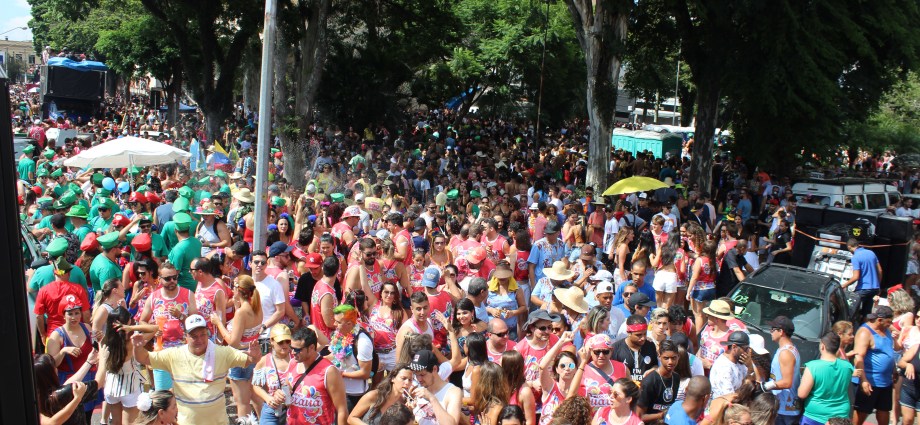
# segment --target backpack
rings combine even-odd
[[[361,328],[356,336],[353,341],[353,352],[357,360],[358,346],[358,341],[361,334],[365,335],[370,339],[373,345],[373,338],[368,332]],[[379,358],[377,352],[373,350],[372,359],[372,364],[371,373],[372,371],[371,378],[379,369]]]

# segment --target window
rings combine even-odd
[[[822,317],[824,317],[822,299],[794,294],[785,291],[758,286],[742,282],[733,292],[731,296],[736,305],[735,313],[738,318],[750,326],[768,333],[770,327],[768,323],[778,316],[786,316],[792,320],[796,329],[795,334],[806,339],[820,338],[823,328]]]
[[[29,55],[28,58],[28,62],[30,65],[34,65],[36,61],[36,56],[34,55]]]
[[[874,193],[870,194],[866,194],[866,201],[867,199],[866,209],[884,209],[887,207],[886,198],[886,194],[882,193]]]

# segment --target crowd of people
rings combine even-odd
[[[603,197],[603,188],[585,187],[587,124],[578,120],[537,138],[527,123],[455,115],[447,110],[416,114],[404,127],[369,126],[360,132],[316,125],[302,148],[312,155],[303,192],[284,180],[285,157],[277,142],[256,140],[257,118],[239,107],[219,140],[207,141],[197,119],[169,128],[159,113],[128,103],[92,120],[34,120],[23,112],[13,125],[32,139],[18,160],[20,217],[42,249],[26,272],[37,325],[35,369],[42,424],[89,423],[95,410],[106,424],[229,424],[225,390],[229,385],[236,420],[242,423],[280,424],[674,424],[862,424],[869,415],[912,423],[917,409],[920,330],[914,324],[914,304],[907,290],[895,291],[879,304],[881,266],[853,241],[855,289],[864,295],[865,323],[838,322],[820,341],[820,358],[803,360],[797,349],[795,323],[784,315],[771,319],[769,336],[779,349],[768,352],[765,339],[738,319],[730,291],[743,278],[766,263],[790,263],[796,203],[789,181],[749,167],[739,158],[717,157],[713,188],[683,185],[690,161],[613,151],[610,182],[631,176],[655,176],[665,189]],[[145,136],[152,131],[160,141],[193,150],[192,162],[144,168],[73,169],[62,160],[123,135]],[[272,143],[267,222],[255,222],[255,145]],[[44,134],[50,127],[79,129],[82,138],[50,141]],[[253,246],[255,229],[268,231],[265,246]]]

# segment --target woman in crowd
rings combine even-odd
[[[505,380],[510,391],[510,397],[508,404],[518,406],[523,409],[526,425],[536,425],[536,401],[534,393],[530,385],[526,383],[525,376],[525,361],[522,355],[516,351],[507,351],[502,354],[501,363],[500,363],[505,375]]]
[[[517,282],[513,277],[513,272],[508,261],[502,259],[496,266],[492,278],[489,282],[489,295],[486,302],[487,306],[486,310],[491,317],[498,318],[504,321],[510,331],[512,340],[517,340],[519,318],[527,312],[527,307],[524,291],[519,288]]]
[[[676,302],[675,298],[678,295],[680,283],[683,277],[678,268],[682,263],[681,241],[679,231],[671,231],[665,239],[664,243],[657,244],[655,253],[650,256],[651,264],[655,271],[655,277],[653,282],[653,286],[656,292],[656,301],[658,306],[662,308],[667,309],[671,304]],[[662,216],[656,216],[657,219]]]
[[[374,389],[363,395],[349,415],[348,420],[349,425],[378,425],[383,414],[392,406],[400,404],[404,405],[407,397],[411,397],[411,392],[413,385],[413,373],[407,364],[399,364],[394,366],[390,373]]]
[[[610,405],[613,392],[612,381],[621,378],[629,376],[629,372],[623,362],[611,360],[613,342],[611,338],[605,334],[597,334],[587,341],[585,345],[578,353],[580,360],[580,365],[573,380],[577,383],[577,394],[588,397],[594,411]],[[573,395],[571,388],[568,396]]]
[[[276,223],[277,228],[279,233],[279,240],[290,246],[293,241],[293,230],[294,226],[293,221],[288,213],[280,214]]]
[[[271,352],[260,359],[255,366],[251,383],[254,395],[262,400],[262,407],[258,422],[263,425],[273,425],[279,423],[279,417],[276,413],[281,413],[285,398],[285,394],[281,384],[286,382],[294,371],[291,365],[297,363],[292,361],[291,344],[291,332],[287,325],[277,323],[270,331]]]
[[[553,419],[556,409],[567,398],[568,394],[573,394],[579,385],[575,380],[576,368],[580,368],[578,359],[575,354],[569,351],[563,351],[562,348],[566,341],[571,341],[572,337],[571,332],[564,332],[560,338],[559,343],[553,346],[541,360],[539,365],[540,371],[541,403],[542,407],[541,412],[540,425],[547,425]]]
[[[373,331],[373,337],[374,349],[378,356],[380,365],[384,370],[391,371],[396,364],[396,336],[406,317],[405,313],[402,307],[401,296],[398,286],[390,282],[386,282],[381,285],[381,290],[376,304],[372,307],[368,319],[368,325]],[[379,373],[374,376],[374,382],[379,382],[383,375]]]
[[[229,248],[232,242],[230,231],[225,221],[222,217],[222,213],[215,208],[211,202],[206,201],[194,211],[201,219],[197,226],[195,234],[202,244],[201,253],[202,256],[206,255],[213,249],[221,248],[225,249]]]
[[[518,406],[514,405],[508,405],[503,408],[499,415],[499,425],[524,425],[526,422],[524,411]]]
[[[486,360],[480,367],[479,389],[472,399],[470,403],[472,407],[471,422],[472,425],[497,425],[500,412],[508,399],[508,389],[501,366]]]
[[[210,321],[226,345],[243,351],[247,350],[250,342],[258,340],[263,320],[260,295],[251,276],[241,275],[235,280],[233,301],[235,312],[233,319],[225,327],[220,317],[213,312],[210,316]],[[254,364],[246,367],[232,368],[229,373],[230,384],[239,417],[244,418],[249,417],[251,410],[250,403],[253,399],[252,394],[252,383]]]
[[[153,291],[157,289],[159,276],[158,265],[151,259],[143,259],[135,262],[135,267],[137,280],[133,283],[130,300],[128,304],[129,310],[135,310],[134,320],[137,321],[139,317],[146,300]]]
[[[454,311],[454,316],[450,324],[457,336],[459,346],[458,350],[462,353],[466,352],[465,341],[470,336],[477,333],[481,334],[486,331],[486,323],[478,319],[475,315],[475,305],[467,298],[462,298],[456,304]],[[451,351],[455,348],[451,346]]]
[[[139,415],[134,425],[178,425],[178,410],[175,397],[170,391],[154,391],[149,393],[142,393],[138,398],[138,405]]]
[[[445,266],[455,263],[454,262],[453,256],[450,250],[447,249],[447,237],[444,233],[434,232],[432,238],[431,250],[428,256],[431,264],[435,265],[443,272]]]
[[[614,249],[610,251],[610,261],[617,266],[614,272],[614,276],[617,286],[624,282],[630,280],[629,275],[631,268],[631,258],[632,258],[630,245],[634,238],[635,233],[632,227],[626,226],[620,228],[615,237],[613,243]]]
[[[749,408],[740,404],[732,404],[728,403],[715,417],[714,425],[740,425],[753,424],[752,418]]]
[[[138,415],[137,400],[143,389],[142,384],[143,379],[140,372],[143,367],[133,357],[133,347],[128,340],[133,329],[121,325],[129,325],[131,320],[130,313],[123,307],[116,307],[107,318],[105,336],[102,341],[109,353],[105,378],[106,382],[104,393],[108,413],[111,417],[109,424],[119,425],[132,423]]]
[[[490,363],[488,359],[485,337],[480,333],[473,333],[468,336],[465,341],[466,355],[462,378],[462,387],[464,394],[464,404],[473,405],[478,398],[483,388],[484,384],[481,380],[481,373],[483,365]]]
[[[100,295],[97,295],[97,301],[93,312],[92,323],[92,329],[94,338],[100,340],[103,338],[107,329],[106,325],[108,317],[116,308],[125,303],[125,293],[120,280],[112,278],[102,284]]]
[[[636,412],[636,405],[639,399],[640,393],[639,386],[629,378],[620,378],[615,381],[610,394],[610,405],[596,410],[592,422],[593,425],[641,425],[643,422]]]
[[[686,297],[691,304],[691,308],[695,317],[695,322],[697,329],[701,329],[704,323],[703,308],[707,302],[716,298],[716,292],[715,285],[717,274],[715,256],[716,242],[708,240],[703,243],[699,254],[695,260],[692,267],[692,273],[688,287],[688,293]]]
[[[609,310],[603,306],[599,305],[591,308],[578,325],[577,330],[574,334],[574,344],[576,349],[580,349],[586,340],[599,333],[604,333],[608,331],[611,323]],[[553,323],[554,331],[557,324]]]
[[[580,396],[574,396],[566,399],[558,405],[553,415],[552,422],[547,422],[552,425],[587,425],[592,423],[592,410],[587,398]]]
[[[92,351],[82,366],[67,379],[62,382],[58,379],[61,374],[55,365],[55,359],[48,354],[36,354],[33,358],[33,371],[35,379],[35,388],[39,414],[42,425],[88,425],[92,423],[91,419],[93,409],[97,404],[97,390],[104,388],[106,364],[108,353],[104,348],[100,352]],[[90,373],[93,367],[97,368],[94,375]]]

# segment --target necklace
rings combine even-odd
[[[672,388],[673,388],[674,378],[673,372],[670,377],[669,383],[666,385],[660,373],[659,374],[658,374],[662,384],[665,388],[663,392],[663,400],[665,404],[669,404],[674,402],[675,395]]]

